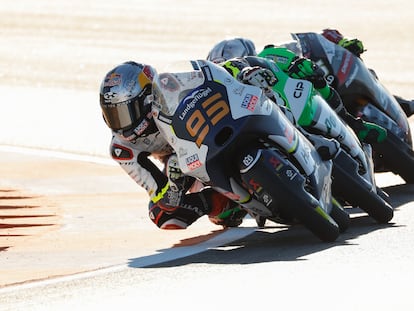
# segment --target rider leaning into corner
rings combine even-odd
[[[185,229],[203,215],[207,215],[212,223],[226,227],[235,227],[241,224],[246,213],[233,202],[226,197],[210,188],[204,188],[196,187],[195,178],[183,175],[178,165],[178,160],[171,147],[160,133],[153,119],[151,97],[154,76],[157,74],[155,69],[149,65],[133,62],[125,62],[115,67],[106,74],[100,86],[100,105],[105,123],[111,129],[112,137],[110,144],[110,152],[112,157],[136,183],[146,190],[149,196],[149,217],[160,229]]]
[[[380,142],[384,140],[386,136],[386,131],[381,127],[372,123],[366,122],[359,118],[356,118],[347,112],[337,92],[329,86],[323,76],[323,71],[319,69],[315,63],[308,59],[301,57],[294,53],[295,49],[296,43],[289,43],[277,46],[271,45],[266,46],[263,51],[257,54],[255,48],[254,44],[251,40],[243,38],[235,38],[222,41],[216,44],[210,51],[207,57],[208,60],[222,64],[235,78],[242,67],[250,65],[256,67],[254,64],[249,64],[245,56],[256,56],[269,58],[276,62],[279,67],[293,78],[306,79],[310,81],[331,106],[353,129],[357,134],[361,141],[369,143]],[[328,39],[346,48],[359,57],[364,50],[362,42],[357,39],[346,39],[337,30],[326,29],[322,32]],[[414,105],[414,103],[395,96],[407,114]],[[258,78],[262,74],[264,78],[270,74],[265,71],[261,72],[257,69],[253,71]],[[243,71],[244,79],[240,73],[238,78],[248,83],[247,78],[247,69]],[[230,59],[244,57],[243,62],[248,64],[242,65]],[[236,71],[230,67],[239,67]],[[260,79],[251,79],[257,81]]]
[[[322,31],[322,35],[328,40],[345,48],[358,57],[361,58],[361,54],[365,51],[363,43],[359,40],[355,38],[356,39],[348,39],[343,36],[339,31],[335,29],[331,29],[327,28]],[[397,95],[393,95],[402,108],[408,117],[414,114],[414,100],[409,100],[405,99]],[[369,69],[377,80],[378,77],[373,69]]]
[[[280,69],[286,72],[290,77],[309,80],[313,84],[315,88],[339,116],[343,118],[357,134],[360,140],[367,143],[382,142],[386,136],[386,130],[375,124],[363,121],[361,118],[356,118],[347,112],[338,93],[331,87],[328,84],[324,77],[324,73],[317,66],[313,61],[303,57],[299,57],[292,51],[284,47],[278,47],[272,46],[265,48],[273,58],[266,57],[276,63]],[[264,68],[265,63],[260,62],[260,58],[267,56],[263,52],[256,54],[254,45],[251,40],[243,38],[235,38],[233,39],[223,40],[214,46],[207,56],[207,60],[217,63],[224,67],[228,72],[241,82],[254,85],[269,90],[268,95],[272,96],[272,88],[278,80],[268,68]]]

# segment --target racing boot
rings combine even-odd
[[[212,197],[212,207],[211,211],[208,215],[210,221],[217,225],[221,225],[225,228],[230,227],[238,227],[242,222],[244,217],[246,216],[247,212],[243,209],[237,203],[232,201],[219,193],[215,193]]]
[[[387,136],[387,130],[382,127],[376,124],[362,120],[361,118],[356,118],[351,115],[348,112],[345,120],[348,125],[352,128],[357,135],[360,141],[368,144],[379,143],[383,142]]]
[[[400,105],[403,110],[407,116],[407,118],[414,114],[414,100],[406,100],[399,96],[395,95],[394,96],[394,97]]]

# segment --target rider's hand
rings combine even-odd
[[[362,41],[361,41],[357,39],[349,39],[343,38],[343,39],[339,41],[338,45],[342,46],[343,47],[358,57],[365,51]]]
[[[299,58],[292,62],[288,70],[288,73],[290,77],[298,79],[304,79],[309,81],[313,83],[314,87],[317,89],[321,89],[326,87],[327,83],[324,77],[324,73],[314,62],[309,59],[305,58]]]
[[[300,79],[305,79],[309,76],[314,75],[315,71],[317,68],[316,64],[309,59],[305,58],[299,58],[292,62],[292,63],[288,69],[288,71],[289,75],[293,78]]]
[[[270,89],[277,83],[277,79],[271,70],[257,66],[252,67],[247,67],[243,68],[239,75],[238,79],[244,83],[252,85],[265,89]]]

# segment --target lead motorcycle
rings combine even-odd
[[[414,155],[410,125],[406,114],[395,98],[378,80],[373,72],[367,68],[361,59],[342,47],[333,43],[317,33],[297,33],[291,35],[297,42],[302,55],[311,59],[319,65],[325,72],[327,82],[338,91],[348,111],[354,115],[367,121],[375,123],[387,129],[387,139],[381,143],[373,144],[373,158],[376,172],[390,171],[401,176],[408,183],[414,183]]]
[[[186,63],[190,68],[171,73],[160,73],[154,80],[154,119],[161,132],[175,150],[181,170],[186,174],[217,190],[239,204],[252,215],[283,223],[301,223],[322,241],[335,241],[342,230],[334,218],[341,222],[349,217],[340,205],[332,203],[331,188],[332,162],[322,160],[315,148],[292,124],[277,105],[268,98],[260,88],[240,83],[221,67],[203,59]]]
[[[288,106],[299,127],[306,131],[305,135],[312,141],[317,142],[314,134],[318,134],[328,138],[336,139],[341,147],[339,151],[333,158],[333,183],[332,190],[333,196],[342,202],[353,206],[358,206],[380,223],[386,223],[393,218],[393,209],[385,199],[382,190],[376,186],[375,177],[371,154],[371,145],[360,142],[353,131],[347,126],[314,88],[311,82],[291,78],[269,59],[249,56],[247,60],[250,65],[271,69],[277,81],[273,87],[274,95],[274,101],[281,106]]]

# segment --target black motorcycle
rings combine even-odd
[[[333,43],[318,33],[297,33],[292,35],[302,52],[303,56],[311,59],[325,71],[327,82],[338,91],[348,111],[354,115],[370,122],[378,124],[387,130],[387,137],[384,142],[372,144],[375,172],[381,172],[390,171],[401,176],[408,183],[414,183],[414,155],[411,132],[407,116],[396,99],[379,81],[373,71],[366,67],[362,60],[347,50]]]
[[[194,177],[205,185],[212,187],[240,205],[251,215],[281,223],[301,223],[322,241],[333,241],[339,236],[341,229],[339,223],[345,223],[350,217],[331,196],[331,184],[332,160],[323,161],[314,147],[288,119],[277,105],[267,97],[260,88],[240,83],[221,67],[205,60],[199,60],[186,63],[188,67],[177,72],[159,74],[154,80],[154,118],[162,134],[175,150],[181,170],[186,174]]]

